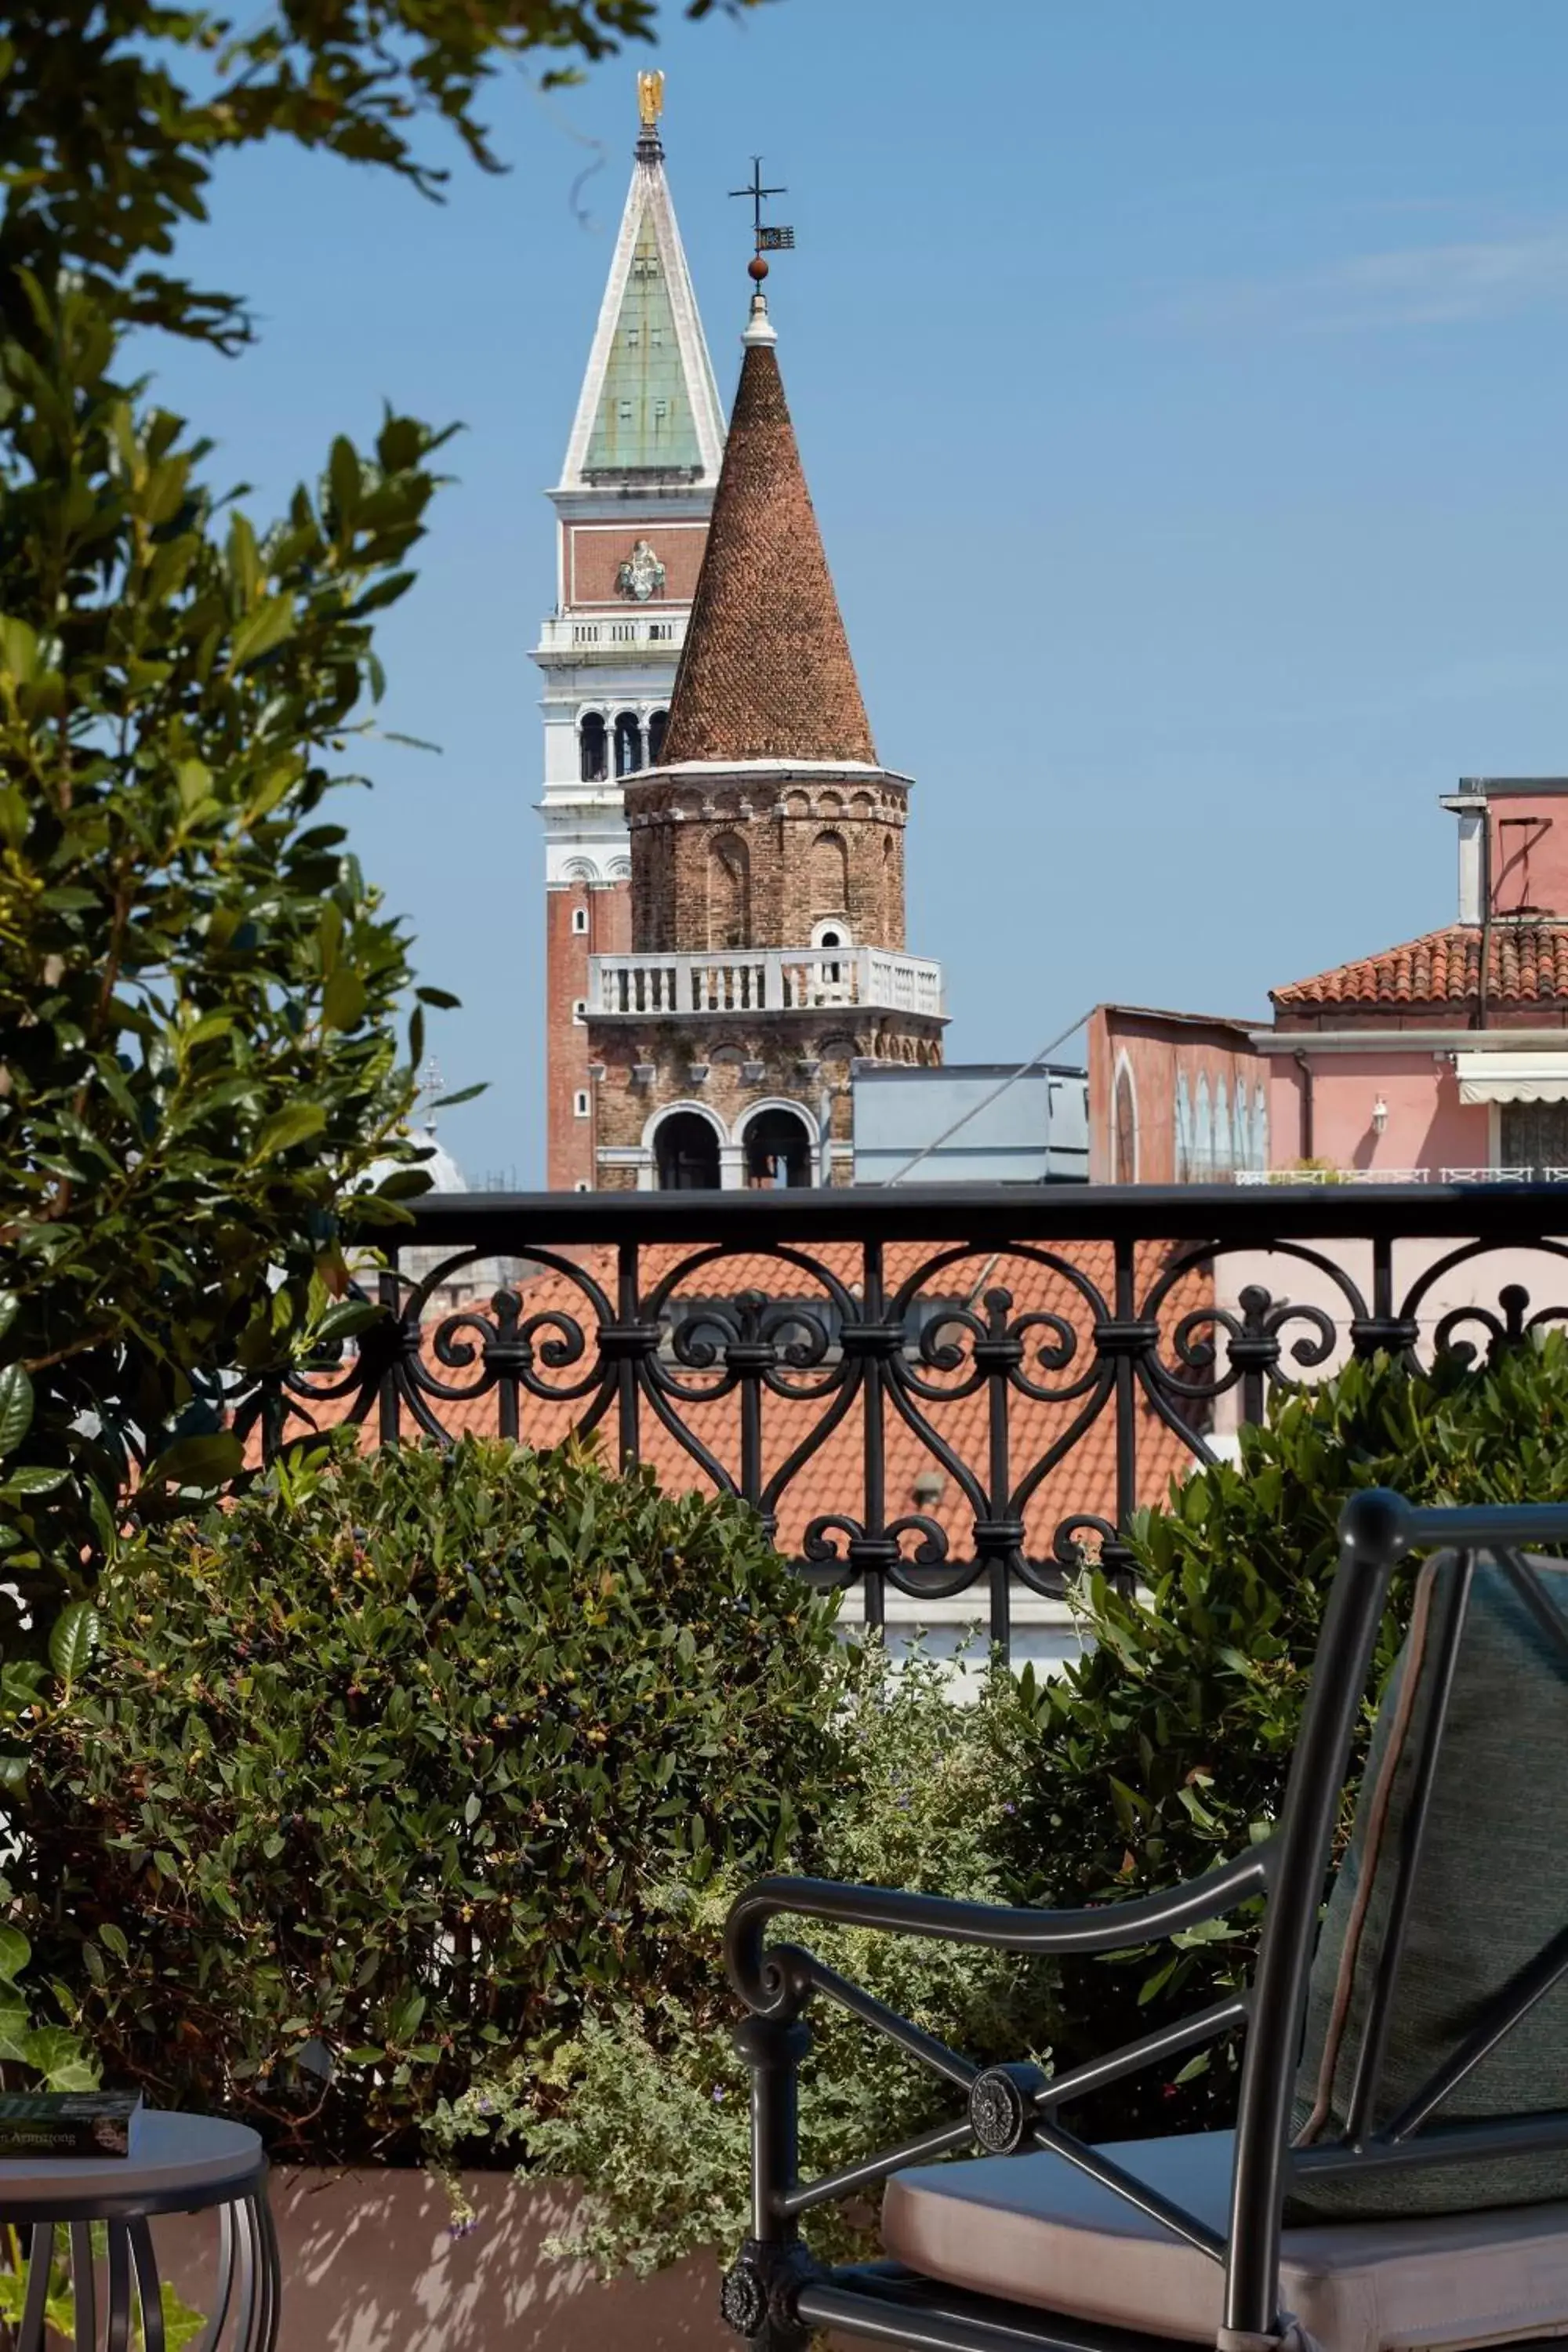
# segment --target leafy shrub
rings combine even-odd
[[[471,1439],[452,1453],[331,1451],[288,1467],[229,1507],[146,1538],[104,1580],[98,1658],[38,1721],[36,1769],[19,1800],[25,1927],[112,2078],[142,2085],[158,2102],[227,2107],[264,2123],[281,2151],[331,2160],[416,2154],[422,2116],[466,2088],[480,2063],[573,2031],[589,1998],[624,1985],[647,1999],[688,1997],[706,1965],[650,1890],[673,1878],[692,1888],[766,1868],[806,1840],[837,1771],[832,1610],[802,1591],[745,1506],[662,1495],[647,1474],[613,1478],[579,1450],[536,1455]]]
[[[746,1874],[730,1868],[698,1892],[678,1884],[666,1891],[670,1934],[691,1959],[696,1990],[656,1987],[597,2000],[542,2072],[523,2059],[485,2074],[438,2118],[435,2139],[455,2159],[472,2150],[481,2134],[517,2146],[531,2169],[588,2182],[591,2193],[572,2239],[557,2249],[605,2273],[652,2270],[700,2248],[737,2243],[746,2226],[748,2169],[747,2075],[730,2042],[736,2009],[724,1979],[721,1947],[724,1912]],[[894,1885],[986,1901],[1003,1900],[998,1831],[1014,1799],[996,1775],[996,1710],[1012,1705],[1002,1677],[977,1706],[955,1698],[941,1667],[921,1662],[895,1668],[879,1646],[841,1653],[838,1684],[845,1750],[841,1781],[824,1820],[812,1867],[837,1879]],[[1050,2031],[1050,1975],[1039,1966],[1002,1955],[813,1926],[805,1939],[830,1964],[952,2044],[977,2056],[1044,2055]],[[958,2095],[826,1999],[809,2009],[812,2047],[801,2078],[802,2161],[809,2172],[826,2171],[958,2113]],[[814,2219],[814,2238],[831,2252],[866,2251],[866,2211],[828,2209]]]
[[[1174,1489],[1166,1508],[1140,1513],[1131,1538],[1142,1590],[1124,1596],[1093,1577],[1080,1597],[1087,1654],[1055,1682],[1021,1681],[1022,1717],[1012,1721],[1019,1810],[1010,1820],[1012,1882],[1018,1899],[1055,1905],[1102,1902],[1169,1885],[1208,1868],[1270,1830],[1279,1811],[1335,1563],[1337,1516],[1351,1492],[1384,1484],[1424,1504],[1552,1498],[1568,1493],[1568,1341],[1556,1332],[1479,1370],[1449,1358],[1430,1376],[1383,1360],[1355,1364],[1317,1391],[1278,1397],[1268,1424],[1241,1432],[1239,1466],[1208,1466]],[[1213,2000],[1249,1970],[1260,1911],[1258,1906],[1154,1952],[1068,1965],[1063,1971],[1060,2063],[1075,2063]],[[1080,2120],[1104,2131],[1196,2129],[1230,2118],[1237,2048],[1123,2084]],[[1410,1589],[1408,1575],[1395,1581],[1352,1769],[1358,1776],[1376,1691],[1393,1657]]]
[[[1068,1905],[1111,1901],[1195,1875],[1271,1829],[1281,1800],[1336,1555],[1339,1508],[1357,1487],[1389,1483],[1422,1502],[1546,1497],[1568,1492],[1568,1343],[1556,1334],[1480,1371],[1449,1361],[1432,1376],[1359,1363],[1317,1391],[1276,1397],[1269,1425],[1243,1433],[1241,1465],[1203,1469],[1137,1521],[1133,1538],[1143,1590],[1130,1597],[1092,1577],[1079,1596],[1086,1654],[1054,1681],[998,1674],[975,1708],[951,1699],[935,1668],[896,1674],[873,1653],[845,1666],[852,1769],[824,1824],[818,1864],[828,1874],[990,1900]],[[456,2154],[487,2126],[516,2138],[531,2166],[589,2181],[591,2199],[570,2252],[604,2268],[656,2266],[703,2245],[732,2246],[744,2231],[747,2149],[743,2072],[729,2048],[731,2005],[712,1991],[705,2000],[597,2000],[541,2077],[521,2064],[485,2075],[439,2122],[437,2137]],[[1064,2068],[1205,2004],[1249,1971],[1259,1914],[1257,1906],[1229,1922],[1130,1958],[1068,1963],[1058,1973],[961,1948],[810,1927],[805,1939],[834,1965],[977,2059],[1035,2055]],[[809,2170],[828,2170],[954,2112],[953,2096],[826,2002],[817,2002],[801,2088],[803,2151]],[[1183,2130],[1230,2119],[1236,2051],[1141,2075],[1070,2118],[1091,2134]],[[706,1984],[715,1986],[726,1881],[668,1903],[690,1949],[710,1954]],[[861,2242],[855,2211],[812,2216],[812,2237],[828,2252]],[[1408,1600],[1409,1578],[1397,1581],[1373,1680],[1382,1681]]]

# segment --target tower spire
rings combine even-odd
[[[558,490],[569,491],[634,483],[708,484],[716,481],[724,436],[723,417],[666,174],[660,124],[664,100],[664,75],[657,70],[637,75],[638,127],[632,176]]]
[[[778,364],[775,336],[762,288],[769,268],[759,243],[748,266],[753,288],[740,379],[660,763],[809,761],[878,766],[877,754],[801,462]],[[752,195],[761,238],[761,200],[766,194],[755,158],[752,188],[733,193]]]

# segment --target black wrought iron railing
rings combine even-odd
[[[1058,1596],[1088,1551],[1124,1575],[1130,1515],[1264,1412],[1269,1390],[1326,1376],[1351,1356],[1495,1353],[1568,1313],[1568,1198],[1557,1185],[1420,1188],[924,1188],[721,1193],[429,1196],[377,1281],[391,1313],[353,1352],[247,1398],[239,1420],[267,1451],[333,1420],[366,1423],[383,1444],[479,1430],[543,1444],[592,1433],[612,1458],[652,1464],[664,1483],[739,1493],[758,1507],[804,1574],[860,1590],[867,1621],[884,1622],[890,1591],[928,1605],[971,1593],[994,1641],[1006,1644],[1016,1595]]]

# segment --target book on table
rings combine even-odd
[[[36,2157],[48,2158],[128,2157],[131,2153],[134,2121],[142,2105],[140,2093],[93,2092],[0,2095],[0,2161]]]

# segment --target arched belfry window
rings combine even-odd
[[[661,1122],[655,1136],[655,1155],[658,1190],[718,1190],[721,1184],[720,1139],[713,1124],[696,1111],[674,1111]]]
[[[607,775],[607,731],[604,717],[595,711],[584,714],[579,724],[581,781],[591,782],[605,781]]]
[[[618,779],[634,773],[643,766],[642,733],[639,720],[635,713],[624,710],[616,718],[614,731],[616,773]]]
[[[780,1106],[760,1111],[745,1129],[745,1182],[751,1190],[808,1187],[812,1181],[812,1145],[805,1123],[798,1114]]]
[[[751,944],[751,900],[749,853],[745,842],[732,832],[718,835],[710,845],[708,865],[709,946],[715,949],[745,948]]]
[[[655,767],[661,761],[669,713],[665,709],[653,711],[649,719],[647,735],[648,764]]]

